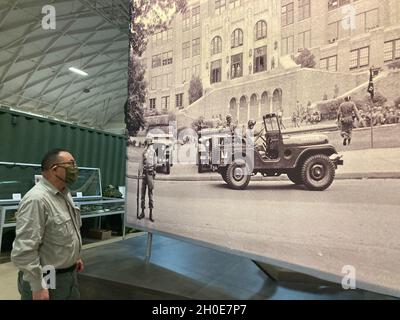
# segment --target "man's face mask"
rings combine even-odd
[[[79,170],[76,164],[71,164],[67,166],[61,166],[58,164],[56,164],[56,166],[61,167],[65,169],[65,179],[63,179],[57,175],[55,176],[66,183],[70,185],[76,182],[76,181],[78,177]],[[62,163],[61,163],[59,164],[64,164]]]
[[[78,167],[74,166],[67,166],[69,167],[65,167],[66,172],[65,181],[67,184],[71,184],[75,183],[78,177],[79,170]]]

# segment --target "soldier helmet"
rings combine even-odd
[[[253,120],[249,120],[248,123],[248,127],[254,127],[256,123],[257,122]]]
[[[345,101],[350,101],[351,100],[351,96],[346,96],[345,99]]]
[[[226,116],[226,120],[230,119],[231,121],[232,119],[232,115],[231,114],[227,114]]]

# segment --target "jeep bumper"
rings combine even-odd
[[[344,163],[343,159],[342,158],[343,156],[338,154],[334,154],[330,156],[331,161],[334,163],[336,169],[339,165],[343,165]]]

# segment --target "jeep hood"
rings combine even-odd
[[[309,145],[313,145],[326,144],[329,142],[327,136],[323,134],[304,134],[302,135],[284,135],[283,138],[283,143],[286,145],[296,145],[300,146]]]

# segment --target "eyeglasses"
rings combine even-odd
[[[58,166],[65,164],[72,167],[77,167],[77,165],[75,161],[70,161],[68,162],[62,162],[53,164],[53,167],[57,165]]]

